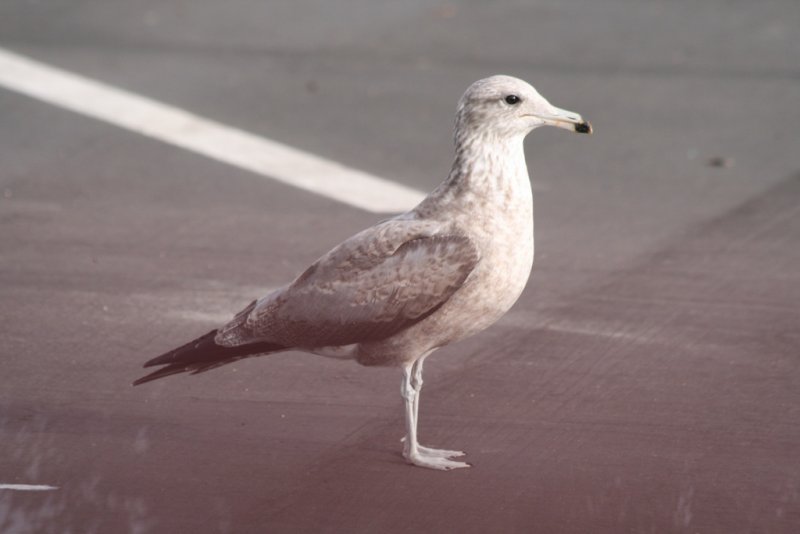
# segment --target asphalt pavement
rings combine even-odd
[[[800,81],[800,7],[795,0],[678,2],[611,0],[545,0],[537,2],[215,2],[210,0],[33,2],[10,0],[0,4],[0,47],[424,191],[445,178],[452,158],[452,123],[457,99],[473,80],[499,73],[525,78],[555,105],[578,112],[593,123],[595,135],[579,137],[557,129],[536,130],[525,142],[535,195],[536,261],[527,290],[506,318],[481,335],[441,350],[428,360],[419,423],[423,444],[466,451],[473,468],[443,473],[408,466],[400,456],[403,419],[399,372],[291,352],[242,362],[200,376],[179,376],[132,389],[144,361],[215,327],[267,289],[288,281],[337,242],[382,217],[0,88],[0,484],[53,485],[50,491],[0,490],[0,532],[230,532],[800,533]]]

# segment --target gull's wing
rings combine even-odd
[[[217,334],[216,342],[227,347],[265,341],[287,347],[312,348],[339,346],[384,339],[423,319],[435,311],[459,289],[479,261],[478,250],[467,237],[444,229],[437,223],[413,220],[392,219],[355,235],[321,258],[292,283],[251,304]]]

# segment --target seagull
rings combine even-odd
[[[444,471],[471,466],[456,459],[466,454],[460,451],[434,449],[418,444],[417,427],[424,361],[435,350],[486,329],[507,312],[521,294],[528,280],[534,259],[533,206],[532,191],[524,155],[523,140],[534,129],[547,124],[581,133],[591,133],[593,127],[578,114],[554,107],[524,80],[499,74],[473,83],[459,100],[455,124],[455,158],[447,179],[411,210],[355,234],[325,254],[291,282],[250,303],[227,324],[145,363],[145,367],[164,366],[134,382],[134,386],[181,372],[199,373],[246,358],[292,350],[341,359],[351,359],[365,366],[394,366],[403,369],[401,392],[404,401],[406,434],[403,440],[403,458],[416,466]]]

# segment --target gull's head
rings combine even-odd
[[[555,126],[581,133],[592,133],[592,126],[578,114],[555,107],[537,92],[535,88],[521,79],[502,75],[497,75],[474,82],[466,91],[459,102],[456,123],[456,135],[470,134],[487,135],[494,137],[515,137],[524,136],[535,128],[545,125]]]

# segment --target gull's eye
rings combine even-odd
[[[519,96],[512,94],[509,95],[505,97],[505,102],[510,105],[514,105],[518,104],[521,100]]]

